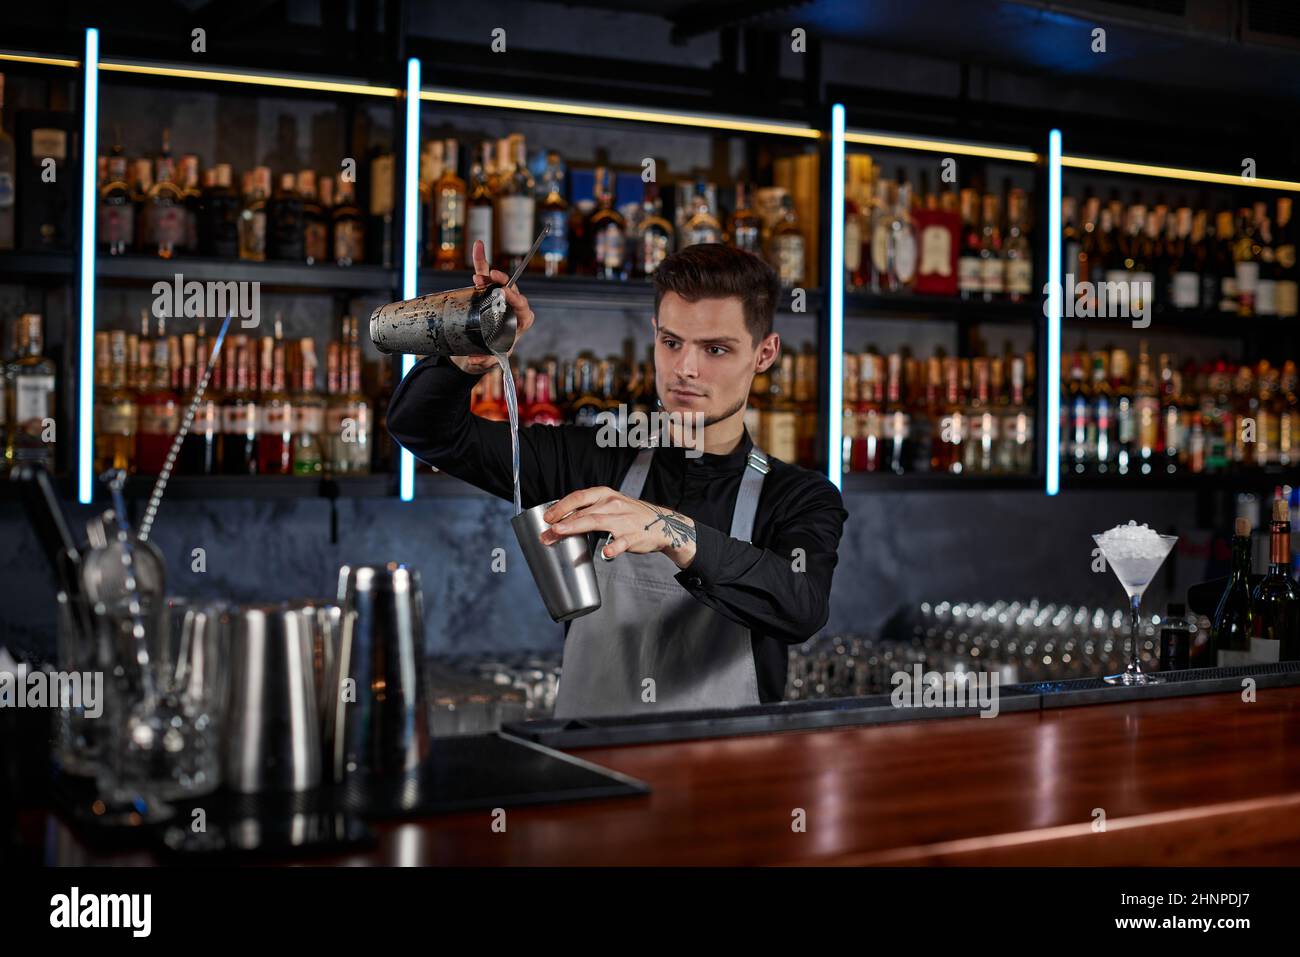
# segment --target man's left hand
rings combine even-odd
[[[686,568],[694,558],[696,550],[696,528],[692,519],[670,509],[629,497],[607,487],[594,487],[574,492],[558,501],[544,513],[543,519],[552,526],[541,534],[541,542],[549,545],[568,535],[600,531],[608,532],[614,537],[603,549],[603,558],[612,559],[624,552],[640,554],[662,551],[680,568]]]

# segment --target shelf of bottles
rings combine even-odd
[[[76,151],[76,82],[71,72],[26,64],[0,63],[0,475],[21,462],[40,463],[58,474],[66,470],[69,442],[65,441],[65,411],[72,406],[70,349],[73,310],[72,269],[76,173],[79,161]]]
[[[146,491],[161,466],[227,311],[233,312],[231,328],[178,459],[169,494],[214,496],[393,495],[393,450],[381,421],[394,380],[394,363],[371,348],[356,318],[397,297],[395,107],[389,99],[342,94],[294,95],[254,87],[169,89],[154,78],[105,79],[101,84],[98,172],[94,435],[95,472],[120,467],[133,476],[128,491]]]
[[[1060,445],[1062,483],[1078,487],[1161,486],[1177,488],[1248,487],[1266,489],[1293,481],[1300,454],[1299,348],[1293,194],[1248,186],[1213,185],[1154,177],[1126,177],[1066,168],[1062,197],[1063,315]]]
[[[867,152],[851,147],[845,164],[842,472],[845,488],[1028,488],[1039,482],[1035,439],[1037,331],[1042,319],[1041,296],[1035,288],[1035,165],[929,151],[877,148]]]
[[[526,109],[467,108],[425,103],[420,166],[422,292],[468,285],[474,241],[482,240],[494,267],[509,273],[518,265],[545,224],[551,229],[520,283],[540,319],[514,352],[522,422],[595,424],[598,413],[653,409],[653,273],[670,253],[695,243],[721,242],[762,255],[776,269],[784,291],[775,326],[785,343],[788,403],[815,432],[817,418],[816,320],[824,303],[817,279],[819,227],[818,184],[819,143],[812,138],[530,112]],[[500,373],[485,375],[474,397],[473,410],[488,417],[505,418]],[[817,458],[810,432],[798,446],[773,454],[814,468]],[[764,442],[760,412],[769,386],[760,379],[750,411],[754,438]]]

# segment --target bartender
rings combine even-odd
[[[789,645],[808,639],[826,624],[832,577],[846,514],[839,491],[824,476],[766,455],[746,432],[744,417],[753,377],[778,361],[781,343],[772,323],[781,292],[775,271],[761,257],[720,244],[697,244],[669,256],[655,272],[654,365],[659,406],[668,413],[703,414],[703,453],[674,441],[647,448],[601,446],[596,427],[535,425],[520,429],[522,506],[557,500],[545,514],[544,543],[572,534],[600,533],[596,569],[601,608],[568,624],[555,715],[566,717],[747,706],[783,700]],[[497,496],[513,500],[510,425],[471,414],[470,393],[481,374],[498,367],[494,357],[427,357],[402,379],[392,398],[386,423],[394,439],[419,459]],[[518,286],[505,292],[521,337],[534,322],[534,315]],[[507,274],[489,268],[481,242],[474,242],[475,285],[506,284]]]

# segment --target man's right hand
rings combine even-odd
[[[475,273],[473,279],[476,288],[482,289],[493,282],[503,286],[510,280],[505,272],[489,268],[482,240],[475,240],[472,251]],[[535,317],[526,299],[517,285],[505,290],[506,301],[514,312],[517,324],[516,343],[533,323]],[[498,367],[497,359],[493,356],[451,356],[451,361],[464,372],[477,375]]]

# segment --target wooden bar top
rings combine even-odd
[[[976,717],[886,724],[867,727],[577,750],[577,757],[648,782],[654,792],[646,796],[507,809],[505,833],[493,831],[493,817],[486,809],[379,826],[377,847],[329,861],[342,864],[517,865],[1280,865],[1300,863],[1300,688],[1258,689],[1256,702],[1246,703],[1238,692]],[[801,811],[806,828],[794,829]]]

